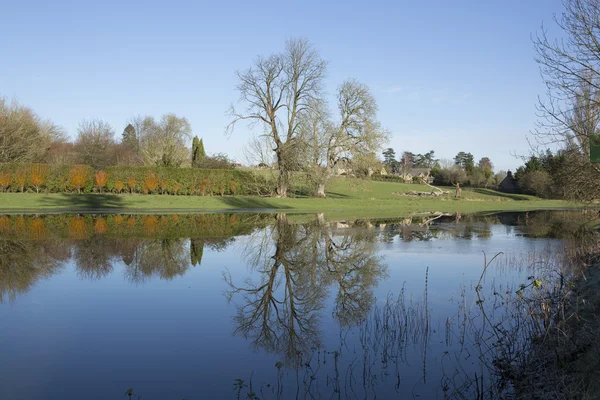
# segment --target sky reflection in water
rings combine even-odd
[[[562,246],[557,236],[574,217],[565,211],[480,217],[458,216],[330,223],[317,217],[276,215],[99,216],[0,216],[0,354],[0,399],[118,399],[130,387],[144,399],[191,399],[244,397],[252,391],[260,398],[295,398],[297,393],[346,398],[364,398],[419,395],[423,398],[442,397],[447,355],[460,351],[461,341],[446,329],[447,321],[457,319],[462,288],[472,288],[480,277],[484,256],[504,252],[487,275],[485,284],[495,287],[524,283],[531,271],[526,264]],[[461,366],[469,371],[478,369],[475,355]],[[387,326],[395,318],[402,318],[403,328]]]

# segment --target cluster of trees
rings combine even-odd
[[[576,178],[571,178],[567,175],[570,171],[569,164],[571,162],[569,153],[561,150],[553,154],[549,149],[536,155],[532,155],[527,158],[524,164],[517,169],[514,175],[519,190],[524,193],[534,195],[545,198],[562,198],[569,197],[569,181]]]
[[[40,163],[60,165],[84,164],[98,170],[113,165],[176,167],[191,165],[198,168],[231,168],[233,164],[225,155],[219,154],[211,156],[206,155],[203,142],[197,136],[192,140],[192,130],[187,118],[167,113],[157,120],[150,116],[139,116],[130,118],[119,139],[115,133],[115,129],[108,123],[100,119],[82,120],[79,124],[74,141],[69,141],[64,131],[50,121],[42,119],[30,108],[4,98],[0,98],[0,163]],[[190,140],[193,146],[190,152]]]
[[[382,154],[384,158],[383,164],[388,173],[400,174],[409,173],[414,168],[433,168],[440,160],[435,158],[435,152],[432,150],[424,154],[417,154],[406,151],[402,153],[400,160],[396,160],[396,152],[391,148],[387,148]]]
[[[461,151],[452,160],[436,159],[434,149],[424,154],[418,154],[407,151],[403,151],[399,160],[396,159],[396,153],[393,148],[387,148],[382,154],[384,159],[383,164],[387,172],[393,174],[404,175],[412,172],[413,169],[418,169],[425,168],[430,169],[430,173],[434,178],[436,184],[443,185],[464,185],[476,187],[495,187],[503,180],[506,174],[503,170],[495,174],[491,160],[487,157],[481,158],[476,165],[474,157],[471,153]]]
[[[232,131],[237,122],[244,121],[260,126],[262,134],[254,139],[248,147],[257,158],[273,157],[278,172],[277,195],[286,198],[290,182],[290,172],[300,168],[306,172],[317,196],[325,196],[326,183],[333,175],[335,163],[346,156],[359,160],[376,160],[375,154],[387,140],[389,134],[378,121],[376,100],[367,86],[353,79],[345,80],[336,91],[337,104],[333,113],[327,103],[323,87],[327,64],[306,39],[291,39],[286,42],[284,51],[264,57],[260,55],[249,69],[238,72],[239,83],[237,89],[240,94],[241,109],[233,105],[230,109],[231,121],[227,131]]]

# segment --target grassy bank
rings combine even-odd
[[[0,213],[10,213],[21,212],[42,213],[74,211],[119,210],[130,212],[203,212],[233,210],[248,211],[313,212],[323,212],[329,217],[382,217],[405,216],[413,213],[434,211],[466,213],[488,211],[523,211],[528,210],[577,207],[577,204],[555,200],[544,200],[531,196],[506,194],[487,189],[463,189],[463,199],[454,199],[452,195],[444,198],[427,198],[403,196],[398,194],[410,191],[432,191],[424,185],[369,181],[338,179],[329,186],[328,198],[324,199],[301,197],[284,199],[237,196],[185,196],[93,194],[80,195],[68,194],[0,193]]]

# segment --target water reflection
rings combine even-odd
[[[126,342],[118,349],[142,358],[148,349],[163,351],[155,357],[168,366],[172,354],[189,372],[195,368],[215,380],[217,375],[227,375],[227,391],[233,378],[244,378],[259,362],[261,389],[272,394],[261,398],[287,398],[301,392],[304,397],[323,397],[326,391],[336,398],[350,393],[361,398],[407,395],[418,384],[443,382],[444,393],[454,392],[469,398],[456,370],[480,356],[475,352],[488,336],[477,317],[467,315],[467,304],[475,304],[460,276],[473,270],[478,275],[480,250],[493,243],[504,248],[527,242],[525,253],[530,251],[529,243],[551,243],[537,238],[561,238],[565,245],[560,254],[570,260],[588,260],[590,252],[598,251],[596,211],[573,211],[565,212],[509,213],[487,216],[434,214],[398,219],[355,220],[328,222],[322,216],[296,215],[96,215],[0,216],[0,302],[13,302],[43,280],[67,269],[84,287],[105,292],[107,304],[100,305],[96,298],[88,299],[85,307],[102,316],[94,331],[103,332],[135,317],[146,333],[139,343]],[[484,305],[510,322],[517,307],[508,308],[498,296],[516,290],[505,276],[519,269],[517,285],[530,274],[529,265],[556,265],[557,251],[524,257],[516,252],[497,260],[499,267],[485,286],[492,291]],[[230,366],[218,361],[232,354],[246,360],[243,371],[229,377]],[[163,311],[155,309],[160,297],[150,290],[168,290],[170,303]],[[71,309],[67,301],[53,304],[79,324],[77,309]],[[32,293],[32,298],[50,301],[56,287]],[[178,327],[167,331],[151,322],[157,319]],[[121,311],[123,294],[138,290]],[[449,301],[449,292],[462,306],[460,315]],[[251,393],[248,381],[239,383],[243,396]],[[25,307],[19,310],[33,322],[38,317]],[[426,268],[433,267],[428,279],[438,279],[428,291]],[[185,359],[187,354],[206,356],[210,361]],[[178,340],[166,344],[165,337],[177,331]],[[99,343],[98,351],[108,351],[114,344]],[[81,291],[71,302],[77,303],[87,298]],[[211,348],[232,346],[230,350],[211,353]],[[444,263],[453,257],[467,267]],[[274,378],[268,379],[265,364],[273,368]],[[221,276],[223,265],[232,265],[232,270]],[[66,283],[74,292],[81,286],[70,281]],[[441,365],[447,369],[441,374],[430,374]],[[10,307],[2,307],[7,316],[15,316]],[[422,259],[445,265],[437,269]],[[462,380],[472,388],[472,374]],[[416,276],[411,285],[402,286],[405,280]],[[132,360],[139,365],[157,360]],[[153,376],[140,380],[152,385]],[[247,356],[248,346],[256,352]],[[441,246],[448,239],[453,246]],[[223,301],[223,291],[231,304]],[[12,323],[24,324],[15,317]]]
[[[331,287],[336,289],[334,316],[342,326],[357,324],[364,319],[374,303],[373,289],[386,273],[386,267],[376,254],[374,237],[361,237],[350,232],[335,235],[324,222],[317,220],[313,223],[301,224],[290,223],[285,214],[279,214],[272,229],[252,238],[244,252],[246,260],[255,272],[240,285],[228,274],[224,275],[230,289],[226,294],[230,299],[234,298],[237,310],[235,332],[250,340],[254,346],[282,356],[286,364],[298,365],[301,361],[303,354],[321,344],[320,313]]]
[[[264,281],[253,282],[256,287],[239,287],[230,281],[232,291],[253,295],[262,307],[254,312],[247,310],[241,314],[254,314],[260,310],[266,325],[272,314],[283,310],[287,327],[300,328],[299,332],[287,332],[292,341],[302,336],[302,330],[312,331],[315,323],[311,315],[323,306],[319,303],[330,286],[337,291],[334,315],[343,327],[363,320],[373,304],[372,289],[385,274],[385,267],[376,253],[375,242],[393,243],[395,239],[405,242],[455,239],[468,240],[483,240],[491,238],[493,225],[502,224],[524,236],[538,238],[562,238],[581,244],[598,216],[597,211],[575,211],[518,213],[504,213],[488,216],[478,216],[454,214],[435,214],[408,218],[325,222],[321,216],[307,223],[299,223],[285,215],[206,214],[202,215],[94,215],[0,216],[0,269],[1,301],[12,300],[42,279],[50,276],[71,259],[76,265],[78,276],[83,279],[102,279],[113,272],[117,263],[124,263],[124,276],[130,283],[141,284],[154,277],[167,280],[184,275],[189,268],[201,265],[205,248],[215,251],[223,251],[234,242],[237,236],[253,234],[244,252],[246,262],[258,271]],[[281,299],[272,299],[282,289]],[[244,328],[239,331],[249,334],[252,329]]]

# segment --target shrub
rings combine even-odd
[[[135,178],[136,177],[130,176],[127,181],[128,186],[130,193],[132,193],[136,190],[137,182]]]
[[[114,188],[117,193],[121,193],[124,187],[124,183],[123,182],[119,180],[120,181],[115,182]]]
[[[17,170],[17,171],[15,175],[15,181],[21,192],[24,192],[27,182],[27,173],[26,168],[22,167]]]
[[[0,189],[1,187],[2,191],[6,191],[9,185],[10,185],[10,181],[11,175],[9,171],[0,171]]]
[[[95,185],[97,186],[100,192],[102,194],[102,190],[106,185],[108,181],[108,174],[104,171],[97,171],[94,176]]]
[[[69,176],[69,181],[70,185],[80,193],[84,187],[88,184],[90,179],[89,170],[84,166],[76,166],[71,169]]]
[[[40,193],[39,192],[39,188],[46,183],[46,181],[48,174],[48,165],[44,164],[33,164],[30,169],[30,183],[36,188],[36,192]]]
[[[157,187],[158,187],[159,182],[158,178],[154,172],[151,172],[145,177],[144,182],[144,187],[148,192],[153,193],[155,192]]]
[[[231,180],[229,184],[230,193],[234,196],[237,190],[238,186],[237,182],[233,180]]]

